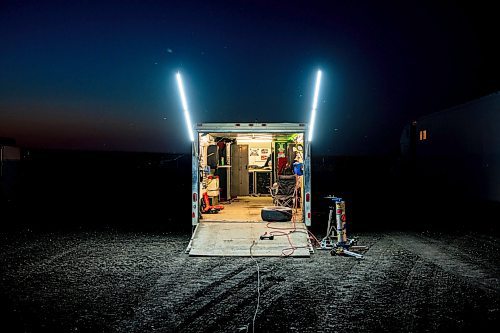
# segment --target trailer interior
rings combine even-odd
[[[235,133],[211,132],[198,134],[199,150],[199,182],[200,214],[202,221],[221,222],[263,222],[261,212],[264,207],[279,206],[292,208],[294,222],[303,222],[303,202],[304,194],[303,177],[294,172],[294,162],[296,168],[301,166],[304,159],[304,133]]]

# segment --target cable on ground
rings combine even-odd
[[[295,232],[304,232],[306,231],[297,230],[296,225],[297,203],[298,201],[297,184],[295,186],[294,193],[293,197],[294,197],[293,207],[292,208],[294,212],[292,215],[292,228],[285,227],[285,228],[280,227],[270,226],[271,221],[266,224],[266,228],[275,229],[269,233],[274,236],[286,236],[290,246],[286,248],[282,249],[282,256],[287,257],[293,255],[296,249],[303,248],[308,248],[308,246],[294,246],[291,239],[290,235]],[[309,235],[310,233],[308,230],[307,232]],[[317,240],[313,234],[313,237]]]
[[[251,259],[255,262],[257,269],[257,303],[253,318],[252,325],[252,332],[255,332],[255,323],[257,314],[260,304],[260,270],[258,262],[253,256],[252,249],[255,244],[255,241],[253,241],[251,246],[250,247],[250,255]]]

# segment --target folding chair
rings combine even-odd
[[[295,175],[278,175],[278,182],[274,183],[270,188],[270,193],[273,199],[273,204],[276,206],[289,207],[293,207],[296,181]]]

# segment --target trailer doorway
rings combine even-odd
[[[260,132],[256,133],[242,132],[198,132],[198,187],[200,202],[200,221],[213,222],[263,222],[261,212],[264,207],[277,206],[286,206],[293,209],[293,222],[304,222],[304,176],[294,174],[293,167],[294,161],[304,164],[304,133],[297,131],[275,133],[271,132]],[[290,185],[293,196],[287,200],[276,200],[276,186],[287,190],[281,190],[280,195],[290,192]],[[207,205],[212,207],[221,208],[203,212]]]

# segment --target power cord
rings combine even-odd
[[[254,333],[255,331],[255,323],[257,314],[260,304],[260,270],[258,262],[253,256],[252,249],[255,244],[255,239],[250,247],[250,253],[251,259],[255,262],[257,269],[257,303],[255,311],[253,318],[252,327],[252,332]]]

